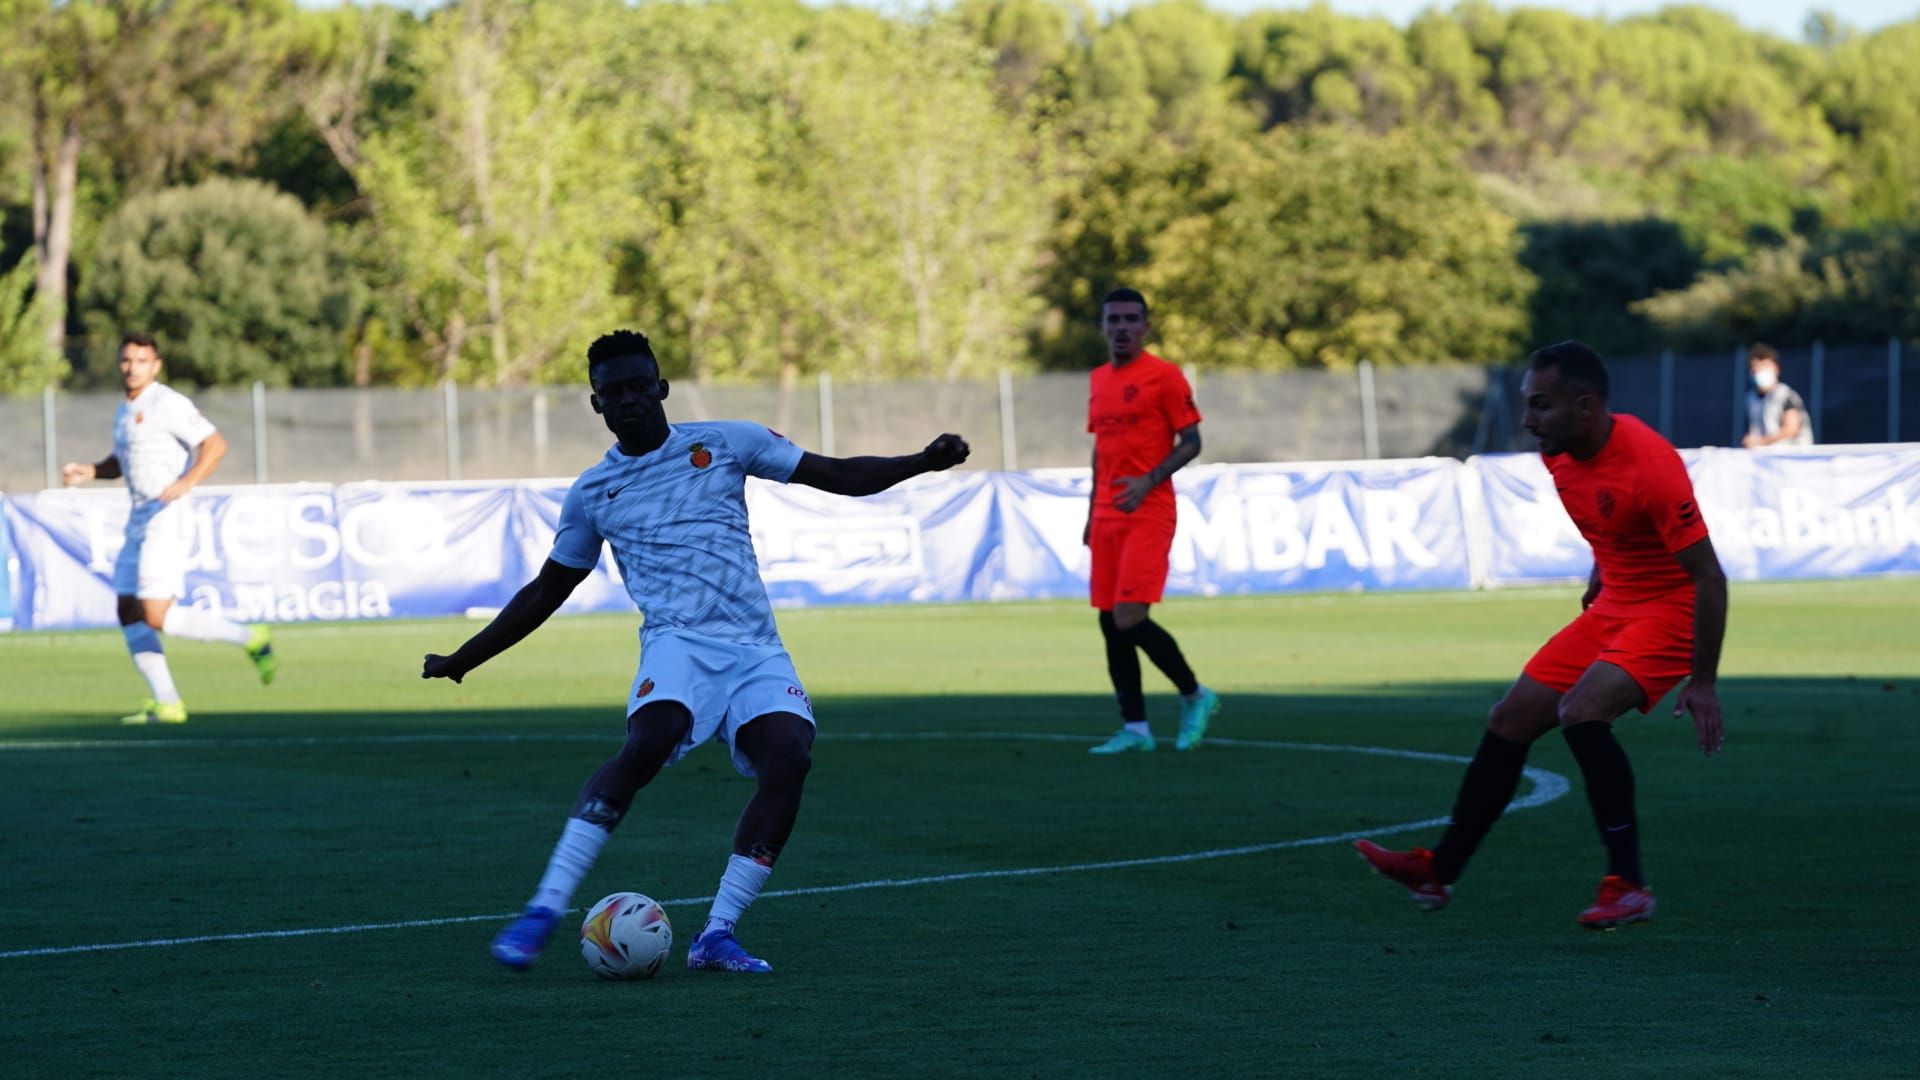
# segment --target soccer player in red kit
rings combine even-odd
[[[1488,718],[1487,731],[1464,777],[1450,821],[1435,848],[1395,852],[1363,839],[1355,847],[1376,871],[1405,887],[1429,911],[1446,905],[1465,864],[1517,790],[1529,746],[1557,725],[1579,765],[1609,865],[1594,903],[1576,917],[1580,926],[1605,930],[1650,918],[1655,902],[1641,865],[1631,766],[1611,727],[1630,708],[1646,713],[1683,680],[1673,715],[1691,713],[1702,752],[1712,755],[1724,744],[1722,713],[1715,686],[1727,610],[1727,585],[1681,460],[1669,442],[1636,418],[1607,410],[1609,377],[1598,353],[1571,340],[1535,351],[1522,384],[1524,427],[1535,436],[1562,502],[1594,553],[1594,565],[1579,615],[1539,650]]]
[[[1220,704],[1215,692],[1199,684],[1173,636],[1149,618],[1149,606],[1162,598],[1177,515],[1171,475],[1201,452],[1200,415],[1181,369],[1143,349],[1150,326],[1148,308],[1140,292],[1125,288],[1112,290],[1102,301],[1102,333],[1109,345],[1109,359],[1091,372],[1088,427],[1095,439],[1092,462],[1093,483],[1083,540],[1091,549],[1091,603],[1097,610],[1123,727],[1091,751],[1097,755],[1156,749],[1147,721],[1138,652],[1142,651],[1174,684],[1183,699],[1176,749],[1186,751],[1198,746]]]

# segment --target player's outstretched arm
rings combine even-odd
[[[468,672],[517,643],[548,619],[590,573],[591,569],[577,569],[549,559],[534,579],[516,593],[498,615],[450,656],[426,654],[421,678],[448,678],[459,684]]]
[[[964,439],[954,434],[941,434],[919,453],[894,457],[831,458],[809,452],[803,454],[789,481],[841,495],[860,496],[877,493],[914,476],[949,469],[967,460],[970,450]]]
[[[1691,677],[1676,699],[1675,715],[1691,713],[1703,752],[1710,755],[1721,749],[1724,742],[1723,714],[1716,690],[1718,664],[1724,633],[1728,603],[1726,577],[1709,538],[1704,538],[1675,554],[1677,559],[1693,580],[1695,587],[1695,605]]]
[[[120,478],[122,474],[120,463],[116,455],[110,453],[107,457],[96,463],[72,462],[63,464],[61,473],[63,486],[72,486],[94,480],[108,480]]]

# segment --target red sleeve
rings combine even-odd
[[[1171,430],[1177,432],[1201,422],[1202,418],[1194,398],[1191,387],[1180,368],[1170,364],[1167,369],[1168,376],[1164,383],[1161,398],[1161,408]]]
[[[1653,523],[1667,552],[1676,553],[1708,537],[1708,530],[1697,504],[1690,478],[1678,453],[1668,445],[1654,445],[1639,464],[1640,494],[1643,509]]]

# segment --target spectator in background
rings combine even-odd
[[[1812,445],[1814,441],[1811,420],[1801,396],[1789,386],[1780,381],[1780,366],[1777,351],[1765,344],[1754,344],[1749,351],[1751,385],[1748,395],[1749,427],[1742,444],[1749,448],[1772,445]]]

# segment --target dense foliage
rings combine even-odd
[[[1102,17],[1072,0],[965,0],[912,15],[781,1],[488,0],[308,9],[287,0],[0,0],[0,390],[26,391],[66,378],[61,346],[146,324],[206,382],[425,383],[448,376],[490,385],[578,379],[583,344],[614,324],[647,328],[674,374],[703,378],[956,377],[997,368],[1082,368],[1097,351],[1093,305],[1113,283],[1141,286],[1155,303],[1163,353],[1208,368],[1507,360],[1539,341],[1579,335],[1612,352],[1764,334],[1780,343],[1913,335],[1920,204],[1920,18],[1864,34],[1822,15],[1797,42],[1745,29],[1729,15],[1688,5],[1611,21],[1468,1],[1397,25],[1314,6],[1228,16],[1193,0],[1163,0]],[[247,241],[245,286],[199,274],[190,230]],[[214,177],[243,178],[283,191],[282,202],[200,186]]]

